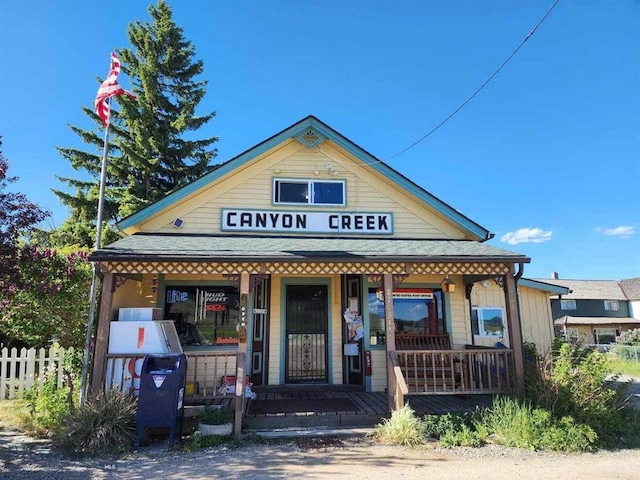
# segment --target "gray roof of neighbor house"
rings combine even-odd
[[[637,278],[625,279],[620,281],[619,283],[628,300],[640,300],[640,277],[635,277]]]
[[[628,300],[617,281],[613,280],[578,280],[550,279],[553,284],[563,286],[569,288],[571,292],[561,297],[564,299],[589,300]],[[549,279],[534,279],[543,282],[549,282]]]
[[[625,317],[615,318],[617,317],[588,317],[564,316],[554,320],[554,326],[573,325],[606,325],[629,324],[638,324],[640,327],[640,319]]]
[[[92,261],[127,260],[147,260],[228,261],[256,260],[267,261],[333,260],[338,259],[356,260],[395,261],[410,260],[499,261],[528,263],[530,259],[523,255],[475,241],[461,240],[399,239],[378,238],[306,237],[226,235],[168,234],[138,233],[121,239],[94,252],[89,256]]]

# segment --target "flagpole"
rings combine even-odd
[[[91,349],[91,341],[95,312],[95,307],[97,295],[98,271],[98,263],[93,261],[92,278],[88,319],[86,333],[83,364],[82,368],[79,401],[81,406],[84,402],[86,396],[88,373]],[[106,184],[108,157],[108,145],[110,129],[110,123],[107,119],[104,136],[103,155],[101,168],[100,185],[96,228],[95,251],[99,250],[101,245],[103,207]],[[110,110],[111,97],[106,99],[108,109]]]

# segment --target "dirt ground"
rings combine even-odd
[[[4,480],[32,479],[63,480],[98,479],[223,479],[232,480],[297,478],[314,479],[337,478],[354,479],[453,480],[487,479],[504,480],[526,480],[639,479],[640,475],[640,450],[605,451],[586,454],[560,454],[535,452],[492,445],[476,448],[443,449],[435,443],[416,448],[404,448],[377,444],[366,437],[321,437],[273,440],[262,444],[251,443],[238,448],[221,447],[204,449],[191,453],[167,449],[166,444],[143,448],[134,454],[121,458],[71,459],[51,449],[48,441],[30,439],[10,430],[0,430],[0,477]],[[640,383],[636,381],[631,392],[633,402],[640,406]]]
[[[15,442],[10,432],[2,431],[0,435],[0,478],[7,480],[28,479],[69,480],[92,479],[268,479],[295,478],[315,479],[334,478],[357,479],[412,479],[457,480],[480,479],[511,480],[515,478],[524,480],[557,479],[567,480],[590,479],[638,479],[640,470],[640,451],[626,450],[573,455],[533,452],[496,446],[476,448],[441,449],[434,444],[425,447],[405,448],[380,445],[362,437],[352,438],[321,437],[283,441],[262,445],[253,444],[237,448],[210,448],[188,454],[157,447],[145,449],[126,458],[73,460],[51,451],[47,442]]]

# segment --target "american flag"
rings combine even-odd
[[[124,89],[118,84],[117,79],[120,72],[120,61],[115,53],[111,53],[111,66],[106,80],[100,85],[94,104],[95,104],[96,112],[102,120],[105,127],[109,124],[110,112],[110,108],[108,98],[120,95],[125,94],[134,99],[137,98],[129,91]]]

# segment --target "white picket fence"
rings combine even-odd
[[[43,348],[38,350],[34,348],[11,349],[3,348],[0,352],[0,400],[20,398],[23,393],[44,380],[46,372],[55,372],[59,388],[63,383],[63,372],[61,367],[65,352],[73,350],[53,346],[47,349]]]

